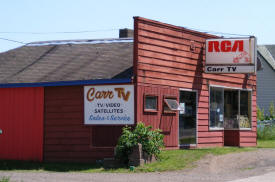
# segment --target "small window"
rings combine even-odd
[[[179,110],[180,110],[179,104],[176,98],[177,97],[166,97],[164,98],[164,102],[163,109],[164,113],[173,113]]]
[[[147,112],[157,112],[158,110],[158,96],[154,95],[144,95],[144,111]]]

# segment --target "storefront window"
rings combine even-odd
[[[251,100],[252,96],[251,95],[252,91],[233,89],[214,87],[210,87],[210,128],[214,129],[217,128],[232,129],[247,128],[251,128]]]
[[[251,128],[251,92],[247,91],[240,91],[240,115],[239,122],[240,128]]]
[[[224,122],[223,116],[224,112],[223,99],[223,90],[222,88],[212,87],[210,89],[210,127],[213,128],[223,128],[223,120]]]

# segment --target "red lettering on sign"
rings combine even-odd
[[[231,41],[222,41],[221,44],[221,52],[231,52]]]
[[[208,41],[208,52],[243,52],[244,50],[243,40],[237,40],[233,41],[227,40],[223,40],[225,41]],[[232,45],[233,42],[233,47]]]
[[[232,50],[232,52],[236,52],[237,50],[238,49],[239,49],[238,52],[243,52],[244,51],[243,48],[243,40],[236,40],[234,43]]]
[[[217,41],[209,41],[208,44],[208,52],[213,52],[213,47],[215,50],[215,52],[220,52],[219,47],[219,42]]]

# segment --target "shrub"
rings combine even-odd
[[[257,106],[257,120],[261,121],[265,120],[264,111],[264,107],[261,111],[260,107]]]
[[[0,178],[0,182],[9,182],[10,181],[10,177],[6,177],[4,176]]]
[[[267,140],[271,140],[275,139],[275,126],[273,125],[266,125],[259,127],[257,130],[257,137],[258,139]]]
[[[269,109],[269,113],[270,119],[275,119],[275,112],[274,103],[272,102],[270,102]]]
[[[127,126],[123,128],[122,134],[120,138],[116,147],[116,158],[127,164],[128,162],[128,155],[130,155],[134,146],[135,146],[139,143],[143,145],[142,146],[143,152],[145,152],[149,155],[155,155],[156,158],[158,158],[161,151],[160,149],[164,146],[163,138],[164,138],[163,134],[160,134],[161,130],[158,129],[153,131],[151,126],[146,126],[142,123],[138,123],[134,129],[130,127]]]

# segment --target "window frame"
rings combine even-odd
[[[230,87],[217,85],[210,85],[208,86],[209,90],[209,100],[208,105],[209,103],[209,108],[208,117],[209,131],[222,130],[247,130],[252,131],[252,122],[253,116],[252,118],[253,108],[253,98],[252,100],[253,94],[253,89],[246,89],[234,87]],[[251,127],[249,128],[242,128],[238,127],[238,128],[225,129],[224,126],[219,128],[220,127],[210,127],[210,121],[211,123],[210,116],[210,110],[211,92],[210,94],[211,89],[210,89],[211,87],[222,88],[223,88],[223,93],[224,91],[224,89],[234,90],[238,90],[238,116],[240,116],[240,93],[241,91],[245,91],[250,92],[251,96],[250,101],[250,123]],[[224,104],[224,99],[223,101],[223,106]],[[224,98],[224,93],[223,95]],[[224,116],[223,117],[224,119]]]
[[[143,111],[147,113],[155,113],[159,111],[159,100],[158,102],[159,98],[158,100],[158,95],[154,94],[144,94],[143,99]],[[151,97],[155,97],[156,99],[156,109],[146,109],[146,98],[147,96]]]
[[[211,104],[210,106],[211,102],[211,87],[222,88],[223,88],[222,94],[223,102],[223,106],[224,104],[224,87],[214,86],[210,85],[212,86],[209,86],[209,106],[208,104],[209,110],[208,116],[209,122],[208,121],[209,126],[209,130],[224,130],[224,125],[223,123],[223,127],[212,127],[210,126],[211,118],[211,112],[210,114],[211,110],[210,111]],[[224,117],[223,115],[223,119],[224,121]]]
[[[171,99],[176,100],[177,104],[179,105],[177,98],[177,96],[167,96],[167,95],[163,97],[163,109],[163,113],[168,114],[177,114],[175,113],[179,110],[171,109],[169,106],[169,105],[165,99]],[[170,110],[165,110],[164,108],[165,108],[165,104]]]

